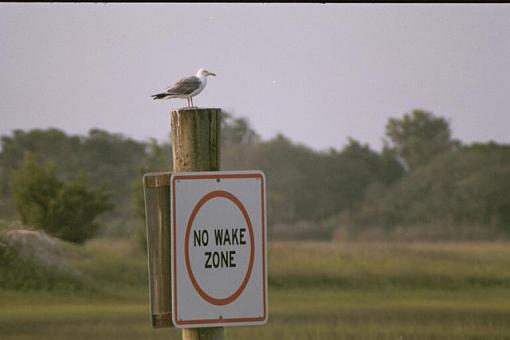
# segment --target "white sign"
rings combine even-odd
[[[174,325],[180,328],[207,327],[264,324],[267,320],[267,270],[265,177],[261,171],[242,171],[240,172],[213,172],[173,173],[171,178],[172,258],[172,314]]]

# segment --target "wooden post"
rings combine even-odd
[[[173,172],[216,171],[220,170],[220,145],[221,109],[213,108],[182,108],[171,113],[171,138],[173,153]],[[223,340],[223,327],[182,329],[182,340]]]
[[[170,212],[168,208],[170,205],[170,178],[171,172],[166,173],[151,173],[145,174],[143,178],[146,219],[147,243],[147,249],[149,261],[149,284],[151,317],[152,323],[154,328],[172,327],[171,302],[170,263],[171,263],[170,220]]]

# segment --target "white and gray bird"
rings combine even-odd
[[[200,93],[204,89],[207,84],[207,76],[216,76],[216,74],[208,71],[204,68],[200,68],[195,76],[186,77],[181,79],[176,83],[170,87],[164,92],[150,96],[154,99],[160,99],[164,100],[167,99],[180,98],[187,99],[188,103],[188,107],[193,107],[193,102],[192,98]]]

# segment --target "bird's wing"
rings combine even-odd
[[[166,89],[166,93],[171,94],[180,94],[187,95],[192,93],[200,87],[201,83],[200,79],[199,78],[195,76],[190,76],[192,77],[187,77],[180,80],[174,85]]]

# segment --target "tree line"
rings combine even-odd
[[[222,169],[227,170],[261,169],[267,176],[269,232],[273,238],[302,238],[361,237],[375,231],[381,235],[414,234],[418,237],[491,237],[508,235],[510,231],[510,145],[491,143],[464,144],[452,138],[450,124],[446,119],[423,110],[415,110],[400,117],[388,119],[385,128],[384,148],[378,152],[351,137],[341,149],[330,148],[326,151],[316,151],[304,145],[295,143],[280,134],[264,142],[246,119],[224,113],[222,124]],[[57,129],[17,131],[1,138],[0,167],[0,219],[22,218],[26,223],[46,226],[53,234],[69,239],[78,236],[72,241],[81,242],[94,235],[125,236],[133,235],[143,230],[143,205],[142,176],[144,172],[167,171],[172,168],[171,143],[143,142],[98,129],[91,129],[87,136],[70,136]],[[51,184],[40,186],[41,179]]]

